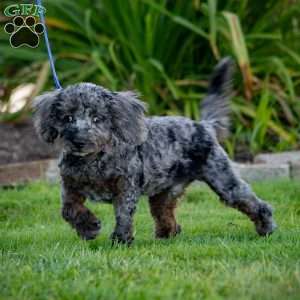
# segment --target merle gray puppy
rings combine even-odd
[[[83,205],[87,199],[112,203],[114,207],[116,223],[114,232],[111,237],[113,241],[130,244],[133,240],[133,218],[139,197],[143,194],[149,196],[150,211],[155,221],[156,238],[167,238],[180,233],[181,229],[175,218],[176,203],[186,187],[194,180],[204,180],[219,196],[226,205],[237,209],[248,216],[254,223],[258,234],[264,236],[272,233],[276,226],[272,217],[272,208],[256,196],[251,189],[234,171],[228,157],[219,143],[226,133],[228,127],[229,99],[232,64],[229,58],[222,60],[215,69],[211,79],[207,96],[202,102],[202,120],[198,122],[182,117],[144,117],[146,107],[133,92],[112,92],[94,84],[84,83],[74,85],[42,95],[35,102],[35,123],[37,131],[46,142],[52,143],[56,140],[61,143],[62,152],[59,164],[62,182],[62,216],[77,232],[84,239],[94,239],[100,231],[101,223],[91,211]]]

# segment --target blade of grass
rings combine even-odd
[[[215,57],[218,61],[220,59],[220,55],[219,50],[217,46],[216,40],[217,38],[217,22],[216,18],[217,6],[217,1],[215,0],[208,0],[208,4],[209,20],[210,30],[209,35],[209,39],[212,50]]]
[[[102,73],[105,77],[110,83],[113,89],[116,89],[116,82],[117,82],[113,75],[110,71],[106,64],[105,63],[101,58],[98,52],[97,51],[93,51],[92,56],[93,59],[96,64]]]
[[[253,81],[252,74],[249,57],[245,39],[238,16],[230,12],[224,12],[223,14],[228,23],[229,27],[232,45],[234,52],[243,75],[245,91],[246,98],[250,100],[252,98],[253,90]]]
[[[142,0],[143,2],[147,4],[152,8],[158,11],[162,14],[168,17],[174,22],[182,26],[199,35],[203,37],[204,38],[208,39],[208,34],[203,30],[188,20],[184,18],[173,13],[172,13],[162,6],[150,0]]]

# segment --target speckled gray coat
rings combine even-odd
[[[62,179],[62,215],[83,239],[94,239],[99,232],[101,224],[94,214],[84,206],[85,199],[108,202],[114,205],[116,220],[116,226],[112,236],[112,241],[130,244],[133,239],[133,217],[138,199],[142,193],[149,196],[150,209],[156,225],[156,237],[167,238],[177,234],[182,230],[175,217],[176,199],[182,194],[186,186],[196,179],[205,181],[219,196],[224,203],[243,212],[254,222],[257,232],[261,235],[270,234],[275,228],[271,207],[256,196],[249,187],[233,170],[230,162],[219,142],[226,134],[228,126],[229,101],[231,73],[231,63],[229,59],[223,59],[214,71],[210,84],[207,97],[202,101],[202,122],[196,122],[184,117],[144,117],[145,106],[133,92],[112,92],[94,84],[84,83],[71,86],[67,88],[42,95],[35,102],[35,124],[38,132],[45,141],[61,143],[62,153],[59,165]]]

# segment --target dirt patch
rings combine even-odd
[[[12,163],[40,160],[44,159],[53,158],[57,158],[59,154],[57,147],[42,142],[38,137],[35,131],[32,121],[28,120],[20,124],[8,124],[0,123],[0,165]]]

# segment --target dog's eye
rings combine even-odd
[[[93,120],[94,123],[98,123],[102,120],[104,119],[99,117],[94,117]]]
[[[74,118],[72,117],[74,116],[68,115],[63,118],[65,119],[63,119],[65,123],[69,123],[73,122]]]

